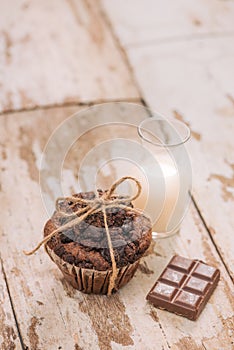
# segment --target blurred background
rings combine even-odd
[[[200,124],[199,115],[215,115],[223,112],[230,115],[233,105],[233,80],[234,68],[233,61],[234,5],[232,0],[167,0],[163,1],[153,0],[52,0],[48,1],[11,0],[0,2],[0,112],[58,105],[82,104],[116,100],[137,100],[142,97],[152,107],[164,113],[180,113],[193,120],[195,130]],[[216,110],[210,107],[216,102]]]

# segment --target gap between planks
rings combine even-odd
[[[230,31],[232,32],[222,33],[204,33],[196,34],[171,36],[169,37],[160,38],[149,40],[145,40],[141,42],[127,44],[126,47],[127,49],[138,48],[142,49],[141,48],[149,46],[153,46],[162,44],[175,43],[191,41],[195,41],[201,39],[208,39],[227,38],[234,37],[234,32]]]
[[[2,259],[0,255],[0,261],[2,272],[6,287],[7,292],[9,299],[10,304],[12,311],[15,323],[18,335],[22,349],[22,350],[26,350],[26,349],[23,342],[22,336],[20,330],[19,322],[18,322],[12,299],[8,282],[4,267]]]
[[[78,107],[88,107],[99,104],[110,103],[126,102],[133,103],[142,103],[143,100],[139,97],[140,98],[126,98],[128,97],[121,99],[111,99],[95,100],[84,102],[68,102],[60,104],[58,104],[36,105],[32,107],[19,109],[13,109],[5,110],[0,112],[0,116],[5,115],[17,113],[21,113],[34,111],[39,110],[46,110],[55,108]]]
[[[111,21],[100,0],[98,2],[98,3],[100,15],[108,28],[117,49],[120,53],[125,64],[128,69],[133,83],[140,97],[141,101],[144,101],[143,105],[147,107],[148,107],[142,97],[143,93],[141,89],[140,84],[138,84],[136,77],[134,73],[134,70],[131,64],[126,51],[114,29],[114,27],[111,22]]]
[[[191,195],[191,197],[192,203],[193,203],[197,213],[205,229],[208,234],[209,238],[213,245],[224,267],[233,284],[234,284],[234,281],[230,272],[227,265],[226,264],[214,240],[211,232],[207,224],[205,219],[202,214],[200,208],[199,210],[198,204],[197,204],[193,195]]]

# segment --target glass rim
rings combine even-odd
[[[159,114],[156,116],[146,118],[139,124],[137,128],[138,134],[143,140],[148,142],[158,147],[164,148],[166,147],[170,148],[171,147],[175,147],[181,145],[185,143],[190,139],[191,135],[191,131],[189,127],[183,122],[178,120],[168,119]],[[162,121],[162,120],[168,123],[172,126],[175,124],[182,126],[186,131],[186,135],[179,141],[175,143],[161,143],[152,141],[152,140],[144,135],[144,124],[149,121],[151,120],[152,121],[153,119],[157,121]],[[157,116],[161,118],[162,119],[157,119]]]

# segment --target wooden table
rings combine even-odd
[[[234,268],[234,151],[234,1],[168,0],[163,2],[158,0],[106,0],[12,1],[0,3],[0,119],[1,172],[0,291],[0,346],[2,350],[23,349],[38,350],[121,349],[158,350],[162,349],[219,350],[234,348],[233,286]],[[118,293],[110,297],[84,295],[76,291],[65,282],[61,274],[42,250],[30,258],[24,256],[21,250],[32,248],[42,236],[42,230],[47,217],[41,198],[38,176],[42,151],[53,130],[70,115],[93,104],[111,101],[128,101],[146,104],[154,109],[185,122],[191,127],[192,133],[189,149],[193,167],[193,199],[179,234],[169,239],[163,240],[152,246],[149,253],[143,260],[133,280]],[[221,269],[221,282],[197,322],[193,322],[150,306],[145,300],[146,294],[166,264],[174,253],[201,259]],[[72,165],[67,176],[75,181]]]

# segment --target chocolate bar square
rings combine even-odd
[[[196,320],[205,306],[217,285],[220,278],[220,271],[216,268],[208,265],[201,261],[186,258],[176,255],[171,260],[145,298],[155,306],[188,318],[192,320]]]

